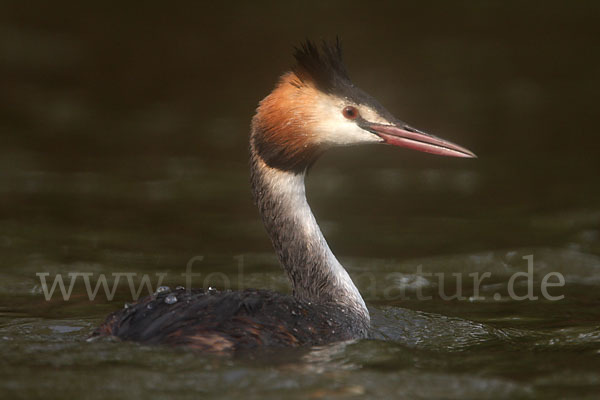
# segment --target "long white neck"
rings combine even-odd
[[[364,321],[369,322],[369,313],[359,292],[347,272],[332,253],[322,233],[306,200],[304,180],[305,172],[286,171],[268,166],[256,153],[252,147],[251,166],[251,181],[253,194],[268,233],[281,263],[288,275],[292,285],[294,296],[299,299],[315,303],[339,304]]]

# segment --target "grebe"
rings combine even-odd
[[[389,144],[439,155],[470,158],[476,157],[471,151],[413,128],[398,120],[370,96],[352,84],[342,60],[340,43],[338,38],[334,43],[323,42],[320,49],[310,40],[295,49],[296,64],[292,70],[282,76],[273,91],[260,102],[251,123],[250,146],[251,185],[254,199],[278,257],[291,282],[294,296],[263,290],[225,291],[181,289],[149,296],[130,306],[110,315],[91,337],[114,336],[121,339],[150,344],[184,345],[208,352],[227,352],[267,346],[291,346],[314,345],[367,337],[370,323],[369,312],[359,292],[347,272],[332,253],[306,201],[304,180],[307,170],[323,151],[331,147],[375,143]]]

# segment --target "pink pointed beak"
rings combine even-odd
[[[471,158],[476,158],[477,156],[469,150],[453,143],[425,133],[406,125],[401,127],[393,125],[369,124],[369,130],[381,137],[388,144],[438,155],[454,157]]]

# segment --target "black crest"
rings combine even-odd
[[[322,91],[331,92],[341,87],[351,85],[350,79],[347,71],[342,59],[342,52],[340,39],[336,38],[335,42],[331,43],[323,40],[321,44],[320,49],[314,42],[307,40],[298,47],[295,48],[294,55],[297,63],[293,69],[294,73],[304,82],[308,80],[313,81]]]

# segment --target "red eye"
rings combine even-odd
[[[346,106],[342,111],[343,114],[345,118],[352,120],[357,118],[359,115],[358,109],[352,106]]]

